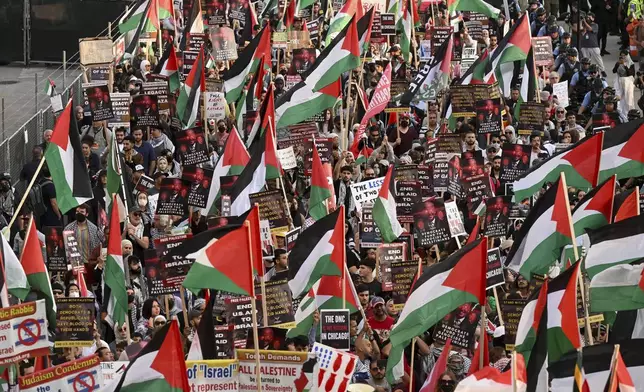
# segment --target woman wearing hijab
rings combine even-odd
[[[618,103],[618,108],[620,113],[628,113],[630,110],[635,108],[634,91],[634,83],[635,69],[634,64],[627,50],[621,50],[618,61],[613,68],[613,73],[617,74],[614,84],[616,95],[621,98]]]

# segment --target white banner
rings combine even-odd
[[[299,352],[264,350],[260,350],[262,391],[296,391],[307,390],[311,392],[317,392],[318,367],[315,354]],[[256,392],[256,366],[254,350],[237,350],[237,356],[239,360],[239,392]]]
[[[279,159],[281,165],[284,170],[292,169],[297,167],[297,163],[294,151],[292,146],[287,147],[289,148],[281,149],[277,150],[277,155]]]
[[[191,391],[238,391],[239,374],[238,376],[239,364],[238,360],[202,360],[200,361],[186,361],[187,376]]]
[[[20,392],[40,392],[44,391],[61,392],[100,391],[105,388],[100,361],[96,354],[90,357],[86,357],[35,373],[23,377],[19,377]]]
[[[467,234],[462,221],[461,216],[455,201],[445,202],[445,209],[448,221],[449,228],[451,233],[451,236],[454,237]]]
[[[559,105],[565,107],[569,106],[568,85],[566,81],[558,83],[552,85],[553,91],[553,96],[557,96],[558,101]]]
[[[0,364],[15,362],[34,356],[47,355],[51,345],[48,339],[46,309],[45,300],[37,300],[39,301],[25,303],[6,308],[0,309]]]
[[[350,185],[352,197],[354,198],[354,202],[357,210],[361,212],[362,208],[362,204],[373,201],[378,197],[378,193],[384,181],[384,176],[379,178],[373,179]]]
[[[105,385],[110,385],[113,381],[118,381],[124,372],[128,365],[130,361],[115,361],[111,362],[101,362],[101,366]]]
[[[225,109],[226,105],[226,100],[223,92],[205,92],[205,112],[206,118],[218,120],[226,117]]]

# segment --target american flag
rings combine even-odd
[[[343,352],[319,343],[315,343],[312,350],[317,356],[319,366],[318,381],[318,390],[328,392],[345,392],[355,369],[358,359],[355,355]]]

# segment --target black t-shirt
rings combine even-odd
[[[62,226],[62,222],[54,212],[51,203],[51,199],[56,199],[56,192],[54,184],[49,180],[43,180],[41,183],[41,188],[43,201],[46,211],[41,217],[41,227],[46,226]]]
[[[145,249],[138,244],[138,242],[129,235],[127,235],[126,239],[128,239],[132,242],[133,248],[133,254],[140,259],[143,266],[145,265],[144,253]],[[151,242],[152,240],[150,232],[150,225],[148,224],[144,224],[144,227],[142,237],[148,237]]]
[[[375,278],[372,282],[368,283],[362,283],[364,284],[368,287],[370,296],[380,296],[382,292],[382,286],[381,282],[376,279]]]

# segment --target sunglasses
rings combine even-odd
[[[133,216],[137,217],[141,217],[141,213],[136,212],[132,214],[134,215]]]
[[[166,322],[164,321],[158,321],[160,322],[155,322],[154,325],[157,326],[162,326],[166,324]]]
[[[566,112],[562,110],[558,110],[557,113],[564,113]]]

